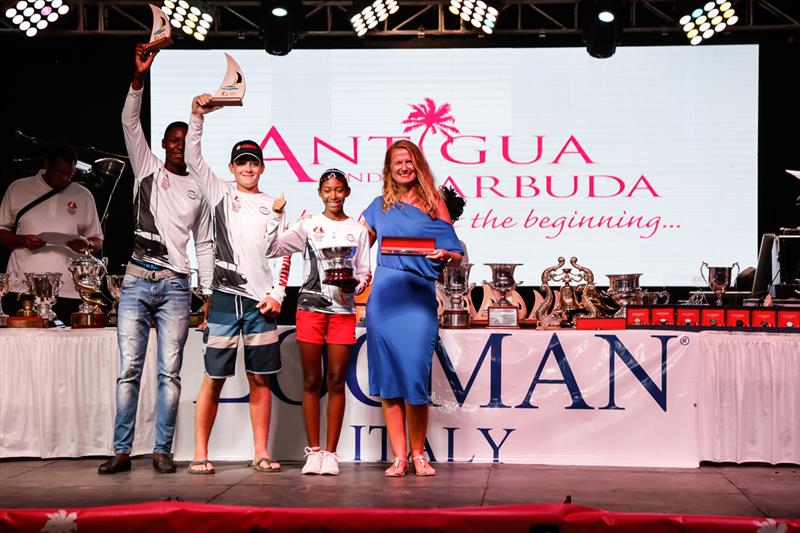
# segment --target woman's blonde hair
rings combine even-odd
[[[399,187],[391,174],[391,161],[393,150],[404,149],[409,152],[416,175],[416,191],[423,207],[422,211],[426,213],[433,219],[437,218],[439,204],[441,196],[435,184],[434,177],[422,152],[415,144],[408,140],[398,140],[391,144],[386,153],[383,171],[383,211],[385,212],[392,208],[399,200]]]

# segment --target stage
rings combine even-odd
[[[77,460],[0,460],[0,508],[64,510],[77,513],[78,531],[102,531],[101,527],[88,528],[89,515],[112,520],[114,531],[134,531],[133,524],[154,511],[128,507],[103,511],[79,508],[167,501],[180,501],[235,506],[243,516],[234,523],[245,531],[247,516],[259,513],[274,520],[262,522],[262,528],[277,531],[301,528],[322,529],[318,522],[325,521],[329,530],[348,529],[388,531],[398,519],[379,511],[356,520],[354,511],[346,512],[349,527],[341,528],[343,517],[334,515],[340,508],[366,513],[378,509],[403,509],[406,520],[412,520],[411,513],[424,512],[411,522],[419,529],[433,528],[432,516],[437,517],[442,530],[508,530],[529,531],[528,527],[510,527],[518,521],[494,522],[492,527],[480,520],[482,510],[487,521],[505,515],[493,506],[525,505],[531,515],[541,511],[540,505],[562,503],[569,497],[576,512],[584,506],[616,513],[652,513],[686,515],[712,515],[704,520],[718,527],[691,528],[694,518],[638,517],[632,526],[620,527],[630,515],[594,516],[595,527],[573,527],[561,531],[593,531],[605,523],[601,530],[650,531],[756,531],[756,527],[736,529],[737,520],[723,517],[738,516],[754,517],[753,524],[763,523],[765,518],[794,518],[794,528],[800,528],[800,468],[793,466],[765,466],[705,465],[695,469],[663,469],[482,464],[438,464],[439,474],[432,478],[408,477],[388,480],[382,476],[383,463],[343,463],[340,477],[301,476],[299,462],[284,462],[281,474],[257,474],[241,462],[217,463],[217,474],[210,476],[186,475],[184,462],[176,475],[159,475],[153,471],[149,458],[134,459],[133,471],[112,476],[98,476],[96,470],[101,458],[85,458]],[[153,530],[172,531],[189,519],[189,511],[164,521],[165,510],[158,511],[161,521]],[[204,508],[193,531],[212,530],[211,512]],[[291,516],[292,508],[321,507],[300,516]],[[295,527],[266,526],[279,517]],[[44,512],[33,523],[40,531],[47,519]],[[444,519],[463,521],[456,529]],[[181,506],[166,505],[167,510],[180,511]],[[0,510],[0,530],[4,530],[4,515]]]

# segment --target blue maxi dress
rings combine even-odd
[[[444,265],[434,262],[422,256],[382,255],[380,249],[383,237],[420,237],[435,238],[437,248],[464,254],[452,225],[440,219],[432,220],[429,216],[410,204],[398,203],[387,212],[382,212],[382,197],[377,197],[363,213],[368,225],[376,232],[378,249],[377,264],[366,312],[369,388],[371,395],[386,399],[400,398],[413,405],[424,405],[430,403],[430,383],[432,359],[438,335],[437,304],[435,294],[435,283]]]

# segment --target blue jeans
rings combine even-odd
[[[172,444],[181,388],[180,375],[184,348],[188,333],[188,318],[191,300],[188,276],[180,276],[159,280],[149,280],[126,274],[123,281],[118,311],[117,335],[120,354],[120,374],[117,381],[114,444],[115,453],[130,453],[132,448],[141,379],[150,331],[151,319],[155,320],[157,336],[158,386],[155,453],[169,454]]]

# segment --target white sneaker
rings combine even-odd
[[[314,450],[307,446],[304,450],[305,452],[306,462],[302,469],[302,474],[320,474],[323,462],[323,452],[319,450]]]
[[[322,464],[319,473],[323,475],[339,475],[338,457],[335,452],[322,451]]]

